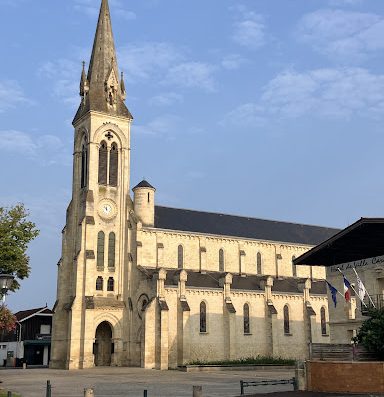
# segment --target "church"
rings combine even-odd
[[[261,356],[307,358],[309,342],[329,343],[328,302],[324,268],[292,264],[295,258],[337,233],[335,229],[222,214],[156,206],[155,181],[142,181],[130,190],[130,135],[133,118],[125,103],[127,95],[123,77],[119,72],[112,29],[108,0],[102,1],[88,72],[83,65],[80,86],[81,102],[73,121],[74,139],[72,198],[67,210],[65,226],[62,233],[62,255],[58,265],[57,299],[54,307],[51,360],[51,368],[80,369],[98,366],[137,366],[145,368],[168,369],[199,361],[206,362]]]

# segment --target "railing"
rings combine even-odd
[[[381,294],[377,295],[370,295],[370,299],[367,295],[364,299],[363,303],[365,304],[361,303],[361,311],[363,315],[369,315],[369,311],[375,307],[377,308],[375,309],[380,309],[384,308],[384,294]]]
[[[241,395],[245,395],[245,391],[244,389],[248,387],[266,386],[273,385],[284,385],[288,384],[293,385],[294,389],[297,390],[297,385],[295,377],[290,379],[276,380],[267,380],[249,381],[245,381],[241,380],[240,383],[240,387]]]

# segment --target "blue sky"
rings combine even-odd
[[[384,145],[383,123],[384,115],[384,2],[380,0],[143,0],[110,0],[119,65],[126,75],[127,104],[135,119],[132,131],[132,187],[145,176],[157,189],[157,204],[343,228],[362,216],[382,216]],[[73,131],[71,122],[79,102],[78,89],[82,60],[89,61],[100,0],[0,0],[2,20],[0,27],[0,137],[2,144],[0,163],[3,186],[0,193],[0,206],[24,202],[41,231],[41,235],[30,247],[32,274],[17,293],[8,297],[8,305],[15,310],[54,303],[56,288],[56,264],[61,254],[61,233],[71,192]]]

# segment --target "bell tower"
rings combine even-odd
[[[119,74],[108,0],[102,0],[88,73],[83,62],[80,86],[80,104],[73,121],[74,133],[73,177],[72,198],[67,210],[66,225],[63,230],[62,256],[58,264],[58,283],[53,326],[51,367],[73,369],[92,367],[106,364],[121,365],[124,360],[123,341],[128,339],[122,324],[126,314],[126,293],[124,287],[128,283],[127,254],[130,250],[127,222],[133,204],[129,195],[130,183],[130,126],[133,118],[125,104],[126,93],[123,75]]]

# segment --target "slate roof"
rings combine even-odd
[[[36,314],[53,314],[53,312],[49,309],[47,307],[43,307],[39,308],[31,309],[28,310],[20,311],[14,314],[19,322],[22,321],[28,317],[29,317]]]
[[[137,188],[150,188],[155,189],[148,181],[144,180],[143,179],[140,183],[135,186],[132,190],[135,190]]]
[[[219,284],[219,280],[224,277],[226,273],[220,272],[207,272],[203,273],[191,271],[187,271],[188,275],[186,285],[186,287],[205,288],[213,288],[222,289]],[[261,281],[265,280],[265,276],[252,275],[242,276],[234,274],[231,289],[234,290],[243,290],[264,292],[260,285]],[[288,277],[286,278],[278,279],[274,279],[274,283],[272,289],[273,292],[302,294],[297,285],[304,280]],[[312,281],[312,286],[310,292],[313,294],[327,295],[326,284],[324,280],[318,280],[316,281]],[[180,271],[179,269],[167,269],[167,273],[165,282],[165,286],[178,286],[177,276]],[[143,267],[142,269],[150,280],[157,273],[156,269]]]
[[[339,229],[277,221],[215,213],[159,206],[155,206],[155,228],[219,235],[221,235],[261,240],[274,241],[303,244],[308,245],[316,245],[324,241],[338,233]]]

